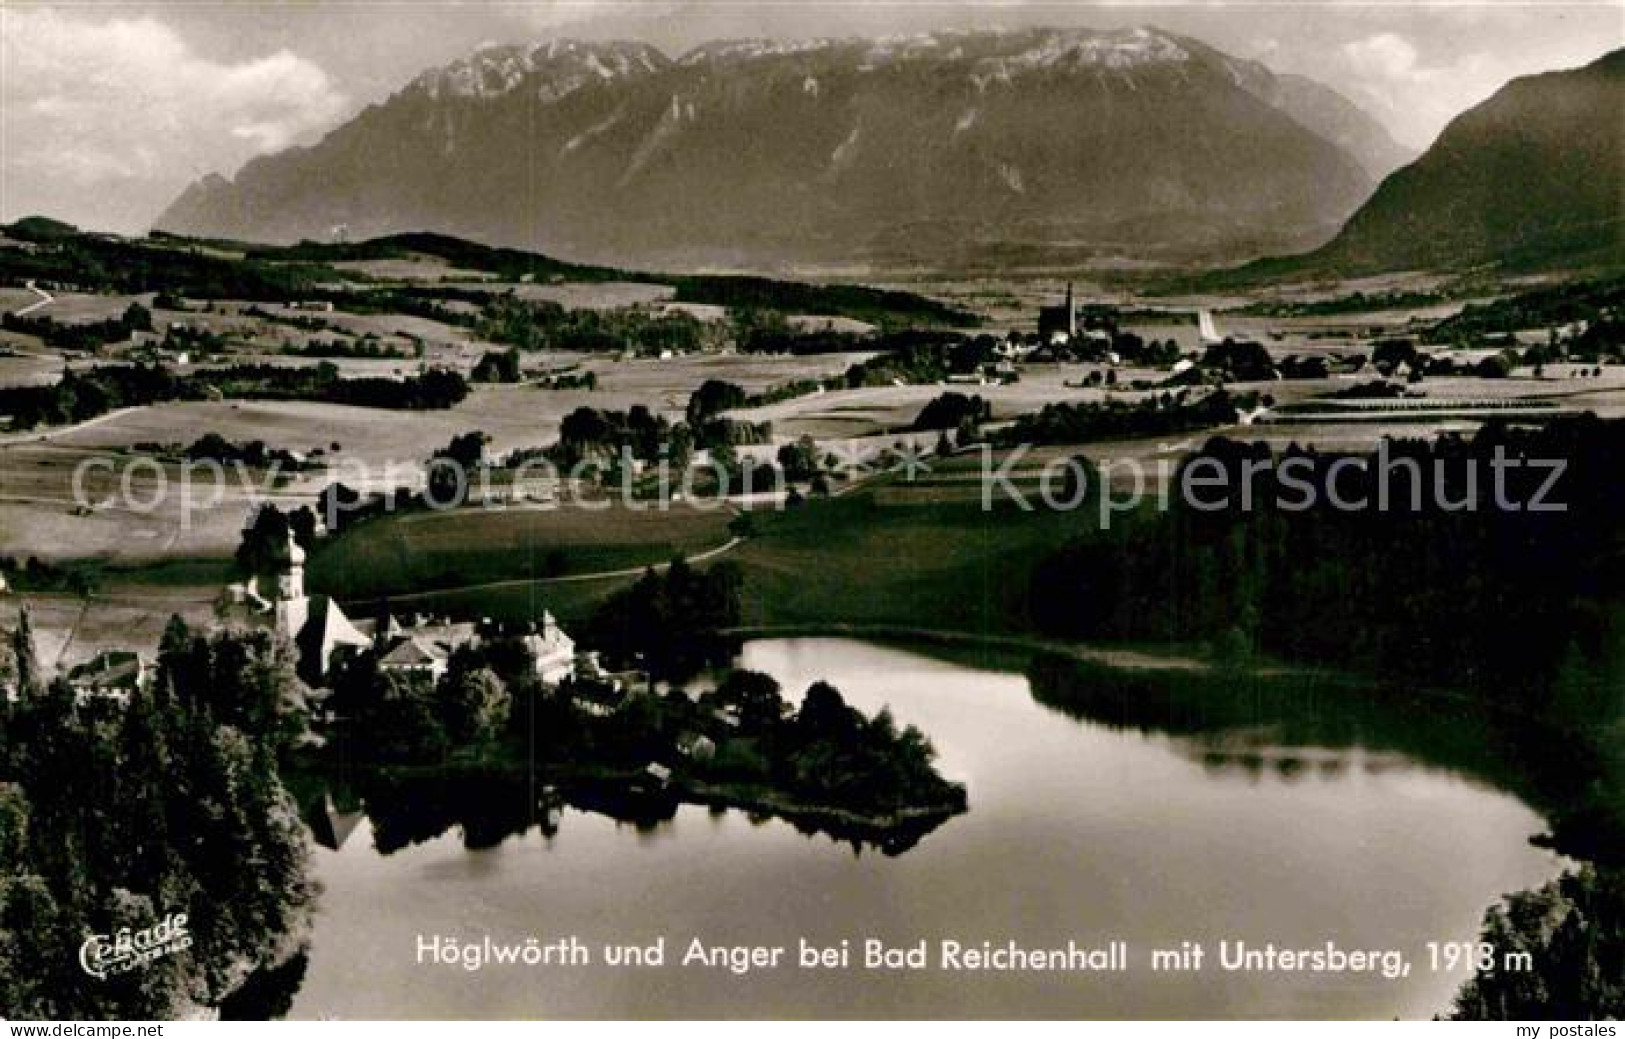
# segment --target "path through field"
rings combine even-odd
[[[37,301],[19,309],[13,313],[18,317],[24,317],[55,302],[55,297],[38,287],[32,279],[25,282],[25,287],[38,297]]]
[[[669,566],[668,562],[606,571],[541,578],[520,578],[458,586],[387,596],[392,604],[472,592],[491,591],[537,585],[579,583],[619,578],[638,577],[650,569],[663,573]],[[744,538],[735,536],[723,544],[690,557],[685,561],[694,564],[706,562],[731,551],[743,542]]]

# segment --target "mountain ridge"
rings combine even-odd
[[[669,263],[684,259],[758,266],[830,259],[910,263],[927,253],[973,249],[985,241],[1099,242],[1119,249],[1149,238],[1151,251],[1249,250],[1254,239],[1309,244],[1324,239],[1371,189],[1370,166],[1391,138],[1351,104],[1325,87],[1316,91],[1181,35],[1138,29],[943,32],[878,40],[712,41],[672,59],[647,43],[558,41],[488,47],[425,73],[310,146],[252,160],[232,179],[213,174],[189,186],[154,224],[161,230],[275,241],[327,237],[335,226],[366,236],[423,228],[599,262]]]
[[[1330,242],[1306,254],[1265,259],[1209,278],[1210,283],[1241,283],[1288,276],[1357,276],[1411,270],[1447,270],[1489,265],[1510,271],[1625,264],[1625,82],[1624,47],[1581,67],[1543,72],[1510,80],[1489,98],[1454,118],[1420,157],[1390,174]]]

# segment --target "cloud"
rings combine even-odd
[[[174,29],[149,17],[94,20],[91,15],[65,15],[47,8],[0,11],[0,142],[5,173],[0,210],[12,218],[25,206],[71,214],[106,227],[108,205],[148,205],[147,213],[127,213],[115,222],[127,227],[143,223],[189,180],[206,171],[233,170],[253,155],[284,148],[334,124],[348,109],[348,100],[320,67],[286,50],[229,64],[201,56]]]
[[[1392,127],[1403,142],[1423,148],[1449,119],[1493,94],[1508,79],[1506,64],[1483,52],[1464,52],[1456,48],[1449,61],[1429,61],[1415,42],[1396,32],[1381,32],[1341,44],[1327,71],[1329,79],[1349,85],[1355,100],[1369,105]]]
[[[1416,47],[1399,35],[1391,33],[1381,33],[1345,44],[1343,50],[1354,71],[1391,80],[1402,80],[1415,72],[1418,55]]]

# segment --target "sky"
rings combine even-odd
[[[91,228],[141,232],[187,184],[211,171],[230,175],[253,156],[313,142],[367,105],[382,101],[422,71],[454,61],[481,45],[562,38],[644,40],[675,56],[709,39],[748,37],[876,36],[946,28],[1076,26],[1107,28],[1148,25],[1196,37],[1236,56],[1261,61],[1277,71],[1308,74],[1335,88],[1383,122],[1399,142],[1421,151],[1457,113],[1485,99],[1513,76],[1584,64],[1625,44],[1625,0],[1423,0],[1203,0],[1199,2],[1073,2],[1042,0],[960,3],[917,0],[517,0],[442,2],[427,0],[208,0],[46,3],[0,0],[0,222],[42,212]]]

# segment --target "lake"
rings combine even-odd
[[[846,639],[782,639],[747,644],[740,664],[775,675],[793,698],[822,678],[867,713],[889,705],[899,722],[918,725],[938,748],[940,772],[967,785],[971,808],[896,857],[800,832],[782,822],[684,805],[673,820],[645,829],[566,807],[551,837],[538,829],[471,851],[457,831],[381,856],[364,821],[337,852],[317,847],[313,865],[324,890],[307,972],[290,1015],[297,1018],[766,1017],[1179,1017],[1424,1018],[1446,1010],[1463,974],[1430,971],[1426,943],[1475,940],[1483,911],[1504,893],[1537,885],[1559,872],[1563,860],[1528,843],[1545,825],[1532,809],[1451,753],[1427,754],[1429,725],[1447,742],[1449,718],[1375,720],[1372,708],[1317,694],[1312,711],[1327,727],[1288,724],[1246,701],[1203,723],[1125,724],[1039,703],[1025,674]],[[1122,973],[797,970],[798,939],[828,946],[878,937],[893,946],[945,940],[1038,948],[1127,942],[1130,966]],[[1220,940],[1298,948],[1403,949],[1412,964],[1408,975],[1226,972],[1217,964]],[[577,937],[595,953],[591,966],[488,965],[477,972],[417,960],[418,937],[507,943]],[[786,963],[746,974],[677,964],[693,937],[709,945],[787,946]],[[647,945],[666,938],[665,967],[610,968],[598,954],[605,943]],[[1204,944],[1203,971],[1152,972],[1151,949]]]

